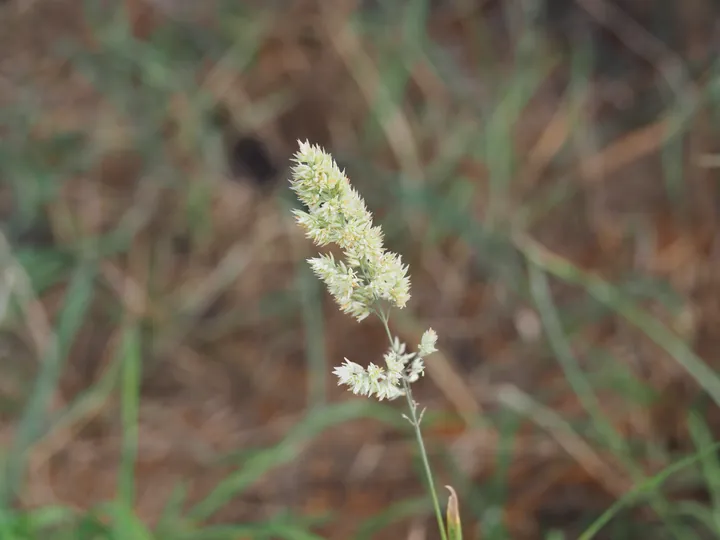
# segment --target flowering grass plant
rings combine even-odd
[[[342,311],[361,321],[371,315],[377,315],[382,322],[390,342],[389,349],[384,355],[384,366],[371,363],[366,368],[346,358],[334,371],[341,385],[346,385],[354,394],[390,400],[405,396],[410,413],[406,417],[413,427],[422,458],[442,540],[456,540],[461,538],[456,500],[452,491],[454,504],[449,505],[454,511],[448,514],[448,533],[446,531],[420,427],[423,412],[412,398],[411,385],[424,374],[424,359],[436,350],[437,334],[431,328],[424,332],[416,352],[409,352],[406,345],[390,332],[389,317],[392,308],[404,308],[410,297],[410,283],[407,266],[402,264],[401,256],[385,249],[381,227],[373,225],[372,215],[368,210],[363,199],[351,185],[345,173],[339,169],[332,157],[318,146],[301,141],[292,170],[291,187],[308,210],[294,210],[295,217],[310,239],[320,247],[334,244],[343,251],[344,260],[338,260],[331,254],[322,254],[308,260],[313,271],[325,284]]]

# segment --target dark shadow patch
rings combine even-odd
[[[278,179],[278,170],[274,163],[266,146],[257,138],[249,136],[239,136],[231,139],[227,150],[228,164],[232,178],[239,181],[249,179],[255,186],[265,189],[273,188]]]
[[[55,240],[53,232],[49,224],[46,219],[39,219],[26,226],[14,227],[10,236],[11,242],[15,247],[28,248],[47,248],[55,246]]]

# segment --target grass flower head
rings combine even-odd
[[[295,164],[292,169],[291,187],[308,211],[294,210],[297,220],[314,243],[320,246],[335,244],[343,251],[344,260],[336,261],[332,254],[320,255],[308,260],[313,271],[325,284],[342,311],[361,321],[372,313],[379,316],[390,340],[389,350],[384,354],[384,367],[371,363],[366,368],[345,358],[344,363],[333,370],[341,385],[346,385],[354,394],[390,400],[405,395],[410,415],[405,417],[413,426],[422,456],[442,540],[448,540],[420,428],[423,413],[413,399],[410,384],[418,380],[424,373],[424,358],[436,350],[437,334],[430,328],[423,334],[416,352],[407,352],[405,344],[391,334],[388,323],[390,307],[403,308],[409,299],[410,282],[400,256],[384,249],[382,230],[373,224],[372,216],[358,192],[353,189],[345,173],[339,169],[332,157],[318,146],[300,142],[300,147],[294,158]],[[454,534],[452,540],[460,537]]]
[[[379,301],[383,300],[399,308],[403,308],[409,299],[410,282],[407,275],[408,267],[403,265],[399,255],[387,251],[383,245],[382,229],[373,225],[372,216],[361,197],[352,187],[344,172],[340,170],[330,155],[317,146],[300,142],[300,149],[295,156],[296,165],[292,169],[291,187],[309,211],[295,210],[294,214],[308,236],[319,246],[335,244],[343,250],[346,262],[339,263],[329,256],[322,256],[310,260],[311,268],[324,283],[342,310],[360,321],[367,317]]]
[[[384,249],[382,229],[373,225],[373,219],[364,201],[329,154],[318,146],[300,142],[300,147],[294,158],[295,164],[292,170],[291,187],[308,210],[294,210],[297,220],[311,240],[320,247],[335,243],[343,252],[344,260],[336,260],[332,254],[322,254],[308,260],[313,271],[325,284],[342,311],[361,321],[374,312],[380,315],[387,328],[387,320],[382,313],[382,302],[402,309],[409,299],[410,282],[400,256]],[[405,384],[415,382],[424,372],[424,357],[435,351],[436,333],[429,329],[423,336],[417,353],[406,352],[406,346],[396,338],[391,339],[391,347],[384,357],[385,367],[372,364],[365,368],[347,359],[333,371],[341,384],[347,385],[354,394],[372,396],[380,400],[396,398],[405,394]]]

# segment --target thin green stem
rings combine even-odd
[[[436,490],[432,472],[422,434],[420,426],[422,418],[422,411],[419,416],[417,412],[418,404],[413,399],[410,386],[406,378],[403,378],[403,386],[410,414],[408,419],[414,430],[417,443],[419,448],[427,482],[432,499],[435,513],[440,533],[442,540],[447,540],[444,522],[440,505]],[[389,314],[379,309],[378,314],[383,323],[387,335],[392,347],[393,338],[389,328]]]
[[[402,379],[410,412],[410,422],[413,427],[420,452],[426,476],[427,481],[432,499],[438,525],[442,540],[447,540],[446,532],[439,501],[435,487],[432,473],[420,427],[422,412],[419,418],[417,412],[417,403],[413,400],[410,386],[406,379]]]
[[[389,314],[382,310],[375,311],[383,323],[383,325],[391,345],[393,344],[393,338],[389,328]]]

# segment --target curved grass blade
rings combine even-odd
[[[659,489],[663,483],[676,473],[692,465],[706,457],[715,453],[720,449],[720,441],[702,451],[686,457],[667,467],[655,475],[642,482],[619,499],[612,505],[587,529],[579,536],[578,540],[590,540],[596,536],[612,519],[616,515],[624,508],[629,506],[637,502],[645,495],[651,494]]]
[[[113,540],[154,540],[154,536],[133,511],[132,507],[128,506],[124,501],[118,501],[104,506],[106,514],[109,514],[112,521],[112,525],[110,537]]]
[[[713,529],[717,532],[720,531],[720,515],[717,514],[720,509],[720,461],[715,453],[704,454],[700,462],[704,478],[711,500],[711,506],[715,511],[707,513],[712,516],[714,523]],[[706,449],[712,447],[713,441],[713,437],[708,426],[698,414],[694,412],[689,415],[688,422],[689,431],[692,438],[698,451],[701,452]]]
[[[374,418],[396,426],[407,427],[401,422],[393,408],[362,400],[357,400],[321,408],[315,409],[277,445],[249,458],[243,467],[220,482],[210,494],[189,511],[188,518],[195,521],[202,521],[210,517],[237,495],[254,483],[270,470],[292,461],[310,440],[332,426],[355,419],[366,418]]]
[[[129,508],[133,507],[135,484],[135,465],[137,456],[138,434],[138,424],[141,363],[141,349],[139,329],[135,323],[131,323],[124,329],[122,342],[120,350],[122,366],[121,399],[121,411],[123,435],[122,454],[118,482],[119,499]]]
[[[674,358],[708,394],[716,404],[720,405],[720,378],[688,345],[661,322],[636,305],[634,301],[628,299],[610,284],[597,276],[589,274],[562,257],[556,255],[528,237],[516,238],[515,243],[531,263],[565,281],[582,287],[599,302],[609,307],[645,334],[648,338]]]
[[[365,521],[356,534],[355,540],[372,540],[382,530],[392,524],[405,518],[414,516],[426,512],[431,509],[431,504],[428,497],[421,497],[400,501],[394,504],[382,512]]]
[[[297,278],[301,301],[303,328],[305,336],[306,357],[308,368],[308,392],[311,408],[323,407],[326,402],[326,378],[329,371],[327,358],[325,352],[325,332],[322,311],[321,295],[322,291],[319,280],[317,280],[308,267],[304,266],[298,271]]]
[[[41,368],[18,426],[15,438],[4,465],[4,473],[0,481],[0,506],[7,506],[21,483],[24,474],[27,459],[30,448],[43,433],[50,398],[56,390],[65,360],[76,335],[82,325],[92,297],[96,269],[94,264],[83,263],[76,269],[65,294],[62,308],[59,314],[56,333],[47,345],[45,354],[41,361]]]

